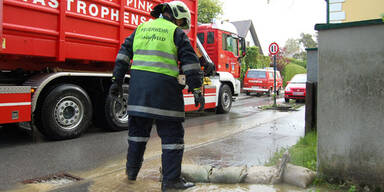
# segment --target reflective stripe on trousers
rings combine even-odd
[[[129,135],[128,140],[128,141],[139,142],[147,142],[149,139],[149,137],[130,137]]]
[[[141,112],[146,113],[153,114],[161,116],[175,117],[180,118],[184,118],[185,116],[185,112],[183,111],[177,111],[161,109],[149,107],[144,106],[132,105],[128,105],[127,107],[129,111]]]
[[[184,149],[184,144],[162,144],[162,149],[165,150],[163,149],[168,150],[180,150]]]

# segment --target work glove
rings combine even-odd
[[[199,111],[200,111],[204,110],[205,100],[204,96],[203,96],[200,88],[195,88],[194,90],[193,88],[193,93],[194,97],[195,107],[197,107],[200,103],[200,106],[198,110]]]
[[[123,92],[123,90],[122,85],[119,85],[119,84],[115,82],[115,83],[112,84],[109,90],[109,95],[115,98],[118,98],[122,96]]]

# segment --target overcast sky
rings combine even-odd
[[[314,25],[318,23],[326,23],[326,4],[325,0],[220,0],[223,4],[223,9],[224,13],[221,19],[227,19],[231,21],[247,20],[251,19],[253,23],[264,53],[266,56],[268,53],[268,47],[270,43],[277,42],[281,48],[283,47],[287,39],[292,38],[299,38],[301,32],[315,34]]]

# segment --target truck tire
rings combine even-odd
[[[76,85],[72,84],[63,84],[51,90],[46,97],[43,102],[41,112],[41,125],[39,128],[43,135],[50,139],[56,140],[69,139],[74,138],[79,136],[87,129],[90,124],[92,116],[92,104],[90,99],[86,92],[80,87]]]
[[[232,93],[230,88],[227,84],[223,84],[220,89],[219,94],[218,104],[217,109],[217,113],[220,114],[227,113],[230,111],[232,104]]]
[[[123,97],[120,101],[120,102],[115,98],[112,97],[108,95],[106,99],[105,106],[105,117],[107,125],[106,129],[112,131],[118,131],[127,130],[128,128],[128,118],[127,109],[129,93],[128,91],[129,85],[125,84],[123,86]]]

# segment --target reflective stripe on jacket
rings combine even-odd
[[[180,85],[177,79],[177,75],[181,69],[186,76],[186,83],[190,89],[201,87],[202,83],[202,73],[200,69],[200,64],[188,37],[181,29],[175,26],[172,22],[160,18],[142,24],[128,37],[127,37],[122,45],[116,58],[115,67],[113,73],[116,82],[122,84],[132,58],[133,64],[130,69],[128,108],[127,113],[132,116],[175,121],[183,121],[185,117],[184,106],[184,101],[182,91],[185,85]],[[167,38],[167,42],[151,40],[147,37],[160,36],[158,33],[166,31],[161,28],[168,29]],[[177,67],[177,61],[180,61],[180,67]],[[147,38],[143,38],[146,34]]]
[[[137,28],[133,43],[133,63],[131,69],[148,71],[176,77],[179,75],[179,70],[177,62],[177,48],[174,42],[174,33],[177,27],[176,25],[171,22],[161,18],[141,24],[138,28]]]

